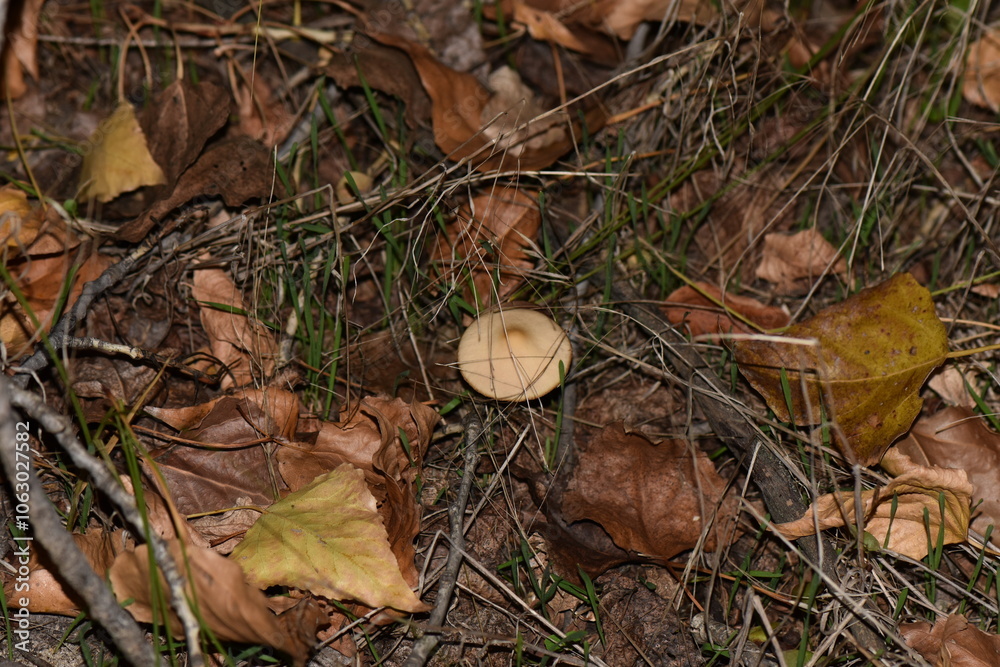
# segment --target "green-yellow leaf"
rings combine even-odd
[[[373,608],[385,606],[413,612],[427,609],[405,583],[389,544],[387,534],[376,508],[376,502],[365,482],[364,472],[349,464],[343,464],[331,472],[320,476],[311,483],[268,508],[230,556],[242,566],[249,581],[262,588],[277,585],[293,586],[335,600],[355,600]]]
[[[863,465],[875,465],[892,442],[908,430],[923,405],[918,392],[928,375],[943,362],[948,352],[946,329],[935,313],[931,295],[906,272],[824,310],[810,319],[787,329],[784,340],[766,339],[741,341],[734,346],[738,367],[780,419],[802,425],[820,424],[822,411],[833,421],[835,438],[848,459]],[[782,368],[786,371],[793,414],[790,414],[780,378]]]
[[[93,199],[107,203],[121,194],[141,187],[166,183],[164,172],[150,154],[143,131],[138,122],[132,105],[124,101],[99,127],[90,139],[89,151],[84,154],[80,177],[81,183],[79,199],[86,201]]]

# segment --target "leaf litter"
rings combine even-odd
[[[756,655],[781,648],[785,660],[858,655],[850,642],[831,642],[812,614],[855,610],[830,570],[822,593],[787,608],[787,595],[814,578],[805,537],[789,552],[768,530],[794,538],[819,528],[888,590],[913,590],[894,610],[871,603],[881,634],[897,632],[887,618],[919,619],[957,609],[989,628],[989,582],[974,554],[994,515],[995,433],[969,410],[942,409],[923,383],[953,348],[988,334],[989,299],[952,299],[959,286],[980,295],[984,269],[960,261],[954,239],[990,250],[992,241],[948,192],[983,189],[989,166],[973,129],[991,104],[990,28],[959,29],[952,14],[931,22],[968,37],[937,70],[872,67],[895,29],[911,48],[921,40],[889,9],[827,7],[822,18],[794,6],[780,16],[747,8],[743,24],[702,3],[490,3],[476,16],[421,0],[411,7],[267,6],[259,28],[171,5],[160,18],[139,5],[125,12],[144,50],[124,47],[119,96],[103,81],[53,95],[51,74],[84,61],[106,69],[95,37],[17,35],[4,79],[21,132],[0,126],[8,152],[0,210],[8,283],[3,303],[4,382],[30,377],[122,473],[130,455],[139,463],[121,484],[143,500],[151,531],[171,543],[209,630],[222,641],[268,645],[302,664],[319,638],[347,657],[386,651],[387,664],[400,664],[413,642],[406,635],[433,603],[452,604],[437,660],[452,662],[516,659],[681,662],[747,653],[750,624],[770,628]],[[454,368],[454,346],[473,317],[528,302],[553,312],[575,347],[561,390],[518,406],[475,398]],[[99,487],[87,486],[45,440],[37,441],[41,474],[93,568],[111,582],[142,623],[161,613],[146,545],[124,541]],[[697,381],[679,382],[670,361],[673,346],[695,349],[711,364],[697,369],[731,379],[726,401],[753,414],[753,430],[816,501],[799,521],[768,527],[757,492],[766,477],[720,424]],[[920,100],[881,114],[898,161],[873,153],[883,124],[857,127],[849,109],[814,102],[865,85],[873,110],[889,98],[869,77],[877,70]],[[694,345],[647,336],[611,297],[617,281],[631,282]],[[444,524],[461,477],[473,481],[472,504],[458,509],[467,536],[458,597],[435,599],[450,575],[439,568],[459,537]],[[29,608],[71,614],[88,605],[36,558]],[[69,373],[64,380],[25,359],[51,329]],[[964,395],[938,383],[933,390],[988,413],[996,398],[984,371]],[[957,660],[965,616],[949,616],[949,635],[922,651],[931,662]],[[99,276],[87,318],[68,336],[53,324]],[[185,75],[159,61],[153,27],[178,40]],[[969,133],[942,145],[927,128],[962,115]],[[934,586],[898,554],[923,561],[939,577],[967,576],[952,588]],[[703,609],[724,636],[691,640],[695,611]],[[462,443],[456,435],[475,414],[489,428],[483,442]],[[91,134],[93,118],[126,115],[125,132]],[[59,7],[40,25],[72,33],[71,10]],[[461,470],[461,447],[483,447],[479,469]],[[991,665],[986,634],[960,649]],[[934,91],[938,81],[960,82],[944,107]],[[111,164],[148,148],[143,169]],[[658,610],[657,633],[635,606]],[[42,8],[30,2],[19,19],[34,22]],[[932,216],[907,194],[915,182]],[[738,379],[743,372],[771,411]],[[941,153],[911,160],[913,147]],[[880,463],[889,480],[861,466]]]

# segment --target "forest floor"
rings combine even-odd
[[[311,2],[24,0],[7,17],[0,192],[0,450],[6,483],[1,490],[2,659],[39,665],[187,664],[252,665],[991,665],[1000,651],[1000,607],[992,525],[1000,513],[1000,226],[999,222],[1000,5],[964,1],[731,3],[699,1],[421,0]]]

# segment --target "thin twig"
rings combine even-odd
[[[483,433],[483,424],[476,414],[470,413],[465,422],[465,436],[466,448],[464,456],[463,476],[456,499],[449,509],[450,539],[450,550],[447,565],[441,577],[435,605],[430,617],[429,626],[436,628],[442,628],[457,581],[465,547],[464,530],[464,516],[475,477],[475,469],[479,460],[479,442]],[[404,667],[423,667],[440,641],[436,633],[426,632],[417,642],[404,663]]]

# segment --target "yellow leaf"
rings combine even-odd
[[[91,150],[84,155],[81,172],[80,199],[85,201],[95,199],[102,202],[108,202],[122,194],[145,186],[158,185],[167,181],[161,168],[151,156],[142,130],[136,118],[133,107],[125,101],[99,127],[90,140]]]
[[[967,538],[970,515],[970,501],[973,489],[964,470],[919,466],[893,448],[886,453],[882,463],[887,472],[898,474],[885,488],[862,491],[861,497],[865,531],[876,537],[879,543],[896,552],[919,560],[928,554],[929,547],[937,546],[939,539],[944,544],[964,542]],[[856,525],[855,497],[852,491],[822,495],[812,504],[801,518],[784,524],[775,524],[774,528],[790,539],[815,534],[817,525],[820,530],[837,527]]]
[[[771,338],[740,341],[734,347],[739,369],[780,419],[802,425],[820,424],[822,408],[836,426],[833,434],[848,460],[867,466],[878,462],[890,444],[910,427],[923,405],[918,392],[928,375],[943,362],[948,352],[946,329],[936,315],[930,293],[909,274],[898,274],[889,280],[857,294],[788,329],[784,340]],[[788,397],[782,386],[781,371],[787,373]]]
[[[386,606],[405,611],[422,611],[427,609],[406,584],[393,554],[374,498],[366,485],[364,471],[345,463],[268,508],[231,554],[231,558],[242,566],[249,580],[263,588],[275,585],[293,586],[335,600],[354,600],[371,607]]]

